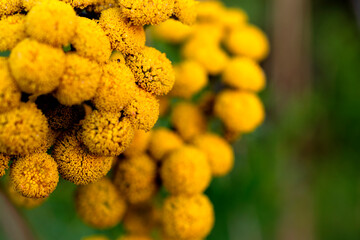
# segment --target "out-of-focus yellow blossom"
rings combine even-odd
[[[184,140],[187,141],[191,140],[195,136],[205,132],[206,130],[206,120],[204,116],[197,106],[191,103],[183,102],[176,105],[173,110],[171,117],[171,122],[173,126]]]
[[[138,89],[135,94],[133,99],[128,106],[124,109],[124,114],[130,118],[130,120],[136,129],[140,129],[145,131],[149,131],[155,124],[158,119],[159,113],[159,102],[155,96],[141,89]]]
[[[154,130],[152,130],[151,135],[149,146],[149,151],[152,157],[156,160],[162,160],[167,154],[176,149],[180,148],[183,144],[183,142],[181,138],[174,132],[166,128],[161,127]]]
[[[129,207],[126,212],[125,216],[123,220],[123,225],[126,231],[133,234],[138,234],[145,235],[149,234],[156,225],[157,223],[156,214],[156,210],[154,206],[150,203],[146,203],[144,204],[129,206]]]
[[[65,65],[65,55],[62,49],[53,47],[43,44],[31,39],[24,39],[12,50],[9,59],[10,70],[13,76],[21,90],[27,93],[39,94],[43,94],[51,92],[60,84],[60,78],[64,71]]]
[[[222,78],[223,82],[228,85],[235,88],[243,90],[247,90],[257,92],[261,90],[265,87],[265,75],[263,70],[256,61],[249,58],[243,57],[236,57],[231,59],[229,63],[226,67],[223,73]]]
[[[89,236],[81,238],[81,240],[110,240],[109,238],[104,235],[92,235],[90,236]]]
[[[269,47],[269,43],[268,39],[262,30],[257,27],[253,25],[248,25],[248,26],[237,28],[231,31],[225,40],[226,45],[229,51],[234,54],[251,58],[257,61],[261,61],[267,57],[270,51]]]
[[[30,37],[42,42],[58,47],[69,44],[75,33],[76,26],[77,22],[76,19],[76,14],[72,7],[65,3],[55,0],[48,0],[40,3],[33,7],[29,12],[26,17],[26,32]]]
[[[133,235],[128,235],[122,236],[116,239],[119,240],[152,240],[154,239],[148,236],[144,236],[135,234]]]
[[[95,96],[92,100],[98,110],[117,113],[124,109],[130,102],[135,94],[138,88],[135,83],[134,77],[131,71],[125,64],[113,61],[103,66],[103,73],[101,78],[100,85],[96,92]]]
[[[222,15],[220,19],[226,30],[231,30],[243,26],[247,23],[248,19],[248,15],[241,9],[235,8],[228,8]]]
[[[166,20],[173,14],[174,8],[174,0],[119,0],[119,4],[121,5],[122,12],[126,18],[129,18],[131,22],[135,25],[143,26],[146,25],[155,25],[160,23]]]
[[[241,137],[242,132],[241,134],[241,132],[230,129],[225,129],[224,137],[227,141],[231,143],[236,141],[240,139]]]
[[[202,150],[207,155],[210,165],[213,176],[223,176],[227,174],[233,167],[234,161],[234,153],[231,145],[218,135],[210,133],[205,133],[207,134],[200,135],[194,138],[193,142],[194,146],[195,146]]]
[[[198,63],[189,59],[188,61],[184,61],[178,65],[174,66],[175,76],[175,83],[173,88],[170,93],[171,97],[172,96],[180,97],[188,99],[198,92],[208,84],[208,78],[206,70]]]
[[[219,22],[225,10],[225,8],[222,2],[220,1],[215,0],[212,0],[208,1],[201,1],[197,6],[197,20],[200,22],[210,22],[208,23],[215,22]]]
[[[198,2],[194,0],[175,0],[174,3],[174,14],[177,19],[184,24],[188,25],[192,25],[195,22],[197,14],[197,6]]]
[[[0,154],[0,177],[4,176],[5,174],[5,170],[8,169],[9,166],[10,156],[5,155],[1,153]]]
[[[76,207],[77,212],[83,221],[91,226],[95,228],[102,229],[109,228],[114,226],[118,224],[122,219],[124,215],[126,208],[126,204],[122,197],[117,190],[110,180],[106,178],[103,178],[97,182],[89,184],[84,186],[80,186],[77,188],[75,201]]]
[[[213,207],[210,201],[206,196],[202,194],[198,194],[190,197],[186,196],[171,196],[166,199],[164,203],[163,212],[163,226],[165,235],[171,238],[179,240],[194,239],[202,239],[206,237],[210,232],[213,226],[214,222],[214,212]]]
[[[39,109],[37,109],[36,105],[32,103],[22,103],[17,107],[10,111],[0,114],[0,152],[7,154],[16,155],[21,155],[30,154],[36,151],[42,144],[44,140],[48,135],[49,130],[48,123],[46,118]]]
[[[15,83],[15,82],[11,75],[9,70],[7,58],[1,58],[0,61],[0,77],[1,81],[0,88],[0,113],[5,113],[3,112],[9,111],[19,106],[21,97],[21,92],[20,90]]]
[[[224,27],[218,22],[213,23],[209,23],[205,22],[206,23],[201,23],[194,25],[193,29],[193,33],[191,38],[190,41],[195,42],[193,41],[198,41],[192,44],[198,43],[197,44],[201,42],[206,45],[209,46],[215,47],[215,46],[219,47],[221,42],[223,39],[225,35]],[[186,55],[192,54],[190,53],[192,52],[185,54]]]
[[[81,138],[83,142],[92,153],[97,155],[104,156],[117,156],[124,152],[126,148],[130,145],[134,136],[134,129],[129,119],[125,117],[121,117],[121,113],[101,112],[103,111],[94,110],[90,115],[86,116],[82,124]]]
[[[63,178],[74,183],[78,185],[88,184],[94,182],[98,180],[107,174],[111,167],[113,159],[113,157],[96,156],[90,153],[82,144],[78,138],[76,130],[66,132],[63,136],[61,136],[58,140],[54,146],[52,154],[58,165],[59,172]]]
[[[96,22],[87,18],[81,17],[77,17],[77,26],[75,35],[71,43],[75,49],[78,54],[82,56],[98,62],[103,63],[109,60],[111,53],[110,42],[104,31],[102,29]]]
[[[145,47],[143,52],[130,55],[126,58],[126,63],[132,71],[135,77],[137,84],[145,90],[152,93],[156,95],[164,95],[168,93],[172,88],[175,81],[175,77],[171,62],[166,56],[166,54],[161,52],[154,48],[150,47]]]
[[[178,44],[186,40],[192,32],[194,30],[189,26],[184,24],[176,20],[172,19],[169,19],[164,22],[156,26],[152,27],[151,31],[152,30],[156,37],[171,43]]]
[[[9,181],[6,185],[6,191],[7,195],[12,203],[17,206],[20,207],[28,209],[34,208],[39,206],[48,198],[31,198],[22,196],[21,194],[16,191],[13,185]]]
[[[59,174],[57,168],[57,164],[51,156],[46,153],[38,153],[18,158],[11,166],[10,173],[11,183],[14,186],[15,190],[25,197],[36,198],[41,198],[48,197],[50,193],[54,191],[58,183],[59,179]]]
[[[16,14],[9,16],[5,17],[0,20],[0,52],[13,49],[19,42],[25,38],[26,38],[25,27],[25,15],[21,14]]]
[[[118,63],[125,64],[125,58],[123,54],[121,52],[117,51],[113,51],[111,57],[110,56],[110,61],[114,61]]]
[[[155,194],[156,190],[156,185],[155,181],[156,175],[156,164],[150,157],[145,154],[121,160],[116,170],[114,179],[114,183],[117,187],[122,195],[126,198],[129,203],[134,204],[145,202],[151,198]]]
[[[168,97],[166,96],[161,96],[158,98],[159,102],[159,114],[160,116],[164,116],[168,111],[170,106],[170,101]]]
[[[211,170],[207,156],[204,152],[197,148],[192,146],[184,146],[172,152],[164,159],[163,164],[161,170],[161,176],[163,183],[165,187],[171,194],[176,195],[192,195],[203,192],[210,184],[211,176]]]
[[[1,0],[0,3],[0,17],[3,15],[8,15],[21,11],[21,2],[22,4],[21,0]]]
[[[60,103],[69,106],[73,105],[80,104],[84,101],[89,100],[94,97],[97,91],[99,85],[102,72],[100,67],[96,62],[80,56],[75,53],[66,54],[65,70],[60,80],[60,83],[54,94]]]
[[[150,132],[146,132],[142,130],[136,130],[134,136],[133,140],[128,148],[125,150],[124,155],[128,157],[130,157],[142,154],[145,152],[148,147],[151,135],[151,133]]]
[[[205,116],[212,116],[213,114],[213,108],[216,96],[215,92],[211,91],[212,90],[208,90],[204,92],[200,98],[197,104],[199,109],[203,112]]]
[[[248,133],[254,131],[263,121],[265,117],[264,107],[261,101],[257,95],[249,92],[236,91],[230,90],[225,90],[218,95],[215,102],[214,111],[217,116],[224,122],[225,126],[229,129],[237,132]]]
[[[145,32],[142,26],[135,26],[130,24],[128,19],[122,14],[122,9],[118,8],[111,8],[102,12],[99,22],[100,25],[103,29],[108,37],[109,37],[112,49],[115,49],[119,51],[124,54],[133,54],[136,52],[141,52],[145,45]]]

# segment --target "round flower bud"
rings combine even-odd
[[[202,150],[207,156],[210,165],[211,171],[213,176],[223,176],[227,174],[232,168],[234,163],[234,153],[231,145],[219,136],[211,133],[205,133],[207,134],[200,135],[194,138],[193,145]]]
[[[168,93],[172,88],[175,81],[175,77],[171,62],[166,56],[166,54],[160,52],[154,48],[149,47],[145,47],[144,51],[140,53],[136,53],[133,55],[129,55],[126,59],[126,64],[129,66],[133,73],[136,81],[139,86],[145,90],[156,95],[164,95]]]
[[[99,85],[102,72],[100,67],[96,62],[80,56],[75,53],[66,54],[65,70],[60,80],[60,85],[56,90],[54,95],[60,103],[69,106],[73,105],[80,104],[85,101],[89,100],[95,96],[97,90]]]
[[[90,236],[89,236],[81,238],[81,240],[109,240],[109,238],[103,235],[92,235]]]
[[[172,19],[169,19],[164,22],[156,26],[152,27],[152,30],[156,37],[171,43],[177,44],[181,43],[186,40],[188,36],[192,33],[192,28],[176,20]]]
[[[265,59],[268,55],[270,50],[269,49],[269,43],[267,38],[265,34],[257,27],[252,25],[248,25],[248,26],[237,28],[230,32],[230,33],[225,41],[227,47],[230,52],[234,54],[251,58],[257,61],[261,61]]]
[[[164,159],[163,164],[161,168],[161,177],[163,181],[163,184],[170,193],[174,195],[191,195],[203,192],[210,184],[211,176],[211,169],[209,164],[208,159],[205,153],[197,148],[190,146],[184,146],[172,152]]]
[[[8,63],[7,59],[5,58],[0,60],[0,77],[1,81],[0,88],[0,113],[5,113],[3,112],[9,111],[19,106],[21,98],[21,92],[20,90],[15,83],[14,79],[13,79],[9,70]]]
[[[252,93],[246,92],[228,90],[220,93],[217,97],[215,103],[214,109],[215,115],[219,117],[224,123],[227,128],[234,131],[238,132],[247,133],[254,131],[263,121],[265,116],[264,108],[262,103],[258,96]]]
[[[183,23],[184,24],[190,25],[194,23],[196,19],[197,13],[197,4],[198,2],[194,0],[175,0],[174,5],[174,13],[175,17],[179,19],[179,21]]]
[[[100,63],[103,63],[109,60],[111,53],[110,42],[104,31],[102,29],[96,22],[87,18],[81,17],[77,17],[77,26],[74,37],[71,43],[79,55],[90,59],[91,60],[96,61]]]
[[[213,1],[201,1],[197,6],[197,18],[198,22],[216,22],[221,21],[221,16],[222,18],[224,14],[223,14],[226,9],[221,1],[211,0]]]
[[[16,14],[16,15],[9,16],[4,18],[0,20],[0,33],[1,31],[0,40],[0,52],[8,50],[12,50],[19,42],[25,38],[26,38],[25,27],[25,15],[20,14]]]
[[[166,128],[161,127],[156,129],[151,132],[151,136],[149,144],[149,151],[152,157],[156,160],[161,160],[168,154],[174,150],[180,148],[183,144],[183,142],[181,138],[174,132]]]
[[[121,8],[111,8],[104,11],[102,11],[99,23],[105,32],[109,39],[111,44],[112,49],[115,49],[119,51],[124,54],[132,54],[136,52],[141,52],[145,45],[145,32],[142,26],[135,26],[130,24],[128,19],[123,15]]]
[[[9,199],[12,203],[18,207],[29,209],[35,208],[39,206],[45,201],[48,199],[46,198],[31,198],[22,196],[21,194],[16,191],[13,185],[14,184],[8,183],[6,185],[6,192]]]
[[[144,203],[146,204],[135,205],[131,206],[128,208],[123,221],[123,225],[125,230],[130,233],[135,234],[147,235],[151,233],[152,230],[155,226],[157,222],[156,221],[157,219],[156,210],[153,205],[149,203]]]
[[[225,10],[223,14],[221,14],[221,18],[220,19],[226,30],[230,30],[230,31],[236,28],[238,28],[246,25],[248,18],[247,14],[241,9],[235,8],[229,8]]]
[[[42,113],[33,103],[21,103],[18,107],[10,111],[0,114],[0,152],[7,154],[16,155],[25,155],[30,154],[36,151],[42,144],[44,140],[48,135],[49,129],[46,117]]]
[[[223,73],[222,78],[223,82],[228,85],[235,88],[245,90],[257,92],[261,90],[265,87],[265,76],[264,72],[257,62],[249,58],[241,57],[234,57],[228,64]]]
[[[74,184],[81,185],[89,184],[98,180],[107,174],[111,167],[113,159],[112,157],[97,156],[92,154],[85,148],[77,137],[76,129],[66,133],[58,139],[54,147],[52,154],[58,165],[59,172],[63,178],[74,183]]]
[[[206,131],[206,120],[204,116],[197,106],[191,103],[187,102],[183,102],[176,105],[173,110],[171,117],[171,122],[173,126],[177,131],[182,138],[186,141],[190,140],[194,137]]]
[[[25,39],[18,44],[11,52],[9,59],[9,63],[12,74],[17,84],[21,90],[27,93],[40,94],[44,94],[52,92],[60,84],[60,78],[64,71],[65,61],[65,55],[62,49],[49,46],[30,39]]]
[[[132,140],[134,136],[134,129],[129,119],[125,117],[121,117],[121,113],[102,112],[95,109],[90,115],[86,116],[84,120],[82,125],[81,138],[83,142],[92,153],[97,155],[106,156],[117,156],[124,152],[127,147],[130,146]]]
[[[173,88],[170,93],[172,97],[173,96],[185,98],[189,99],[190,98],[206,86],[208,82],[208,78],[206,70],[200,64],[196,62],[191,60],[187,60],[178,65],[174,66],[175,74],[175,83]]]
[[[96,92],[95,96],[92,101],[97,109],[104,111],[118,113],[129,104],[135,94],[136,94],[137,88],[134,77],[130,69],[124,64],[113,61],[103,66],[103,73],[100,81],[100,85]]]
[[[5,174],[5,170],[8,169],[9,166],[10,156],[5,155],[1,153],[0,154],[0,177],[4,176]]]
[[[163,212],[163,225],[164,233],[169,237],[173,239],[179,239],[183,240],[188,239],[202,239],[206,237],[210,232],[213,226],[214,222],[214,212],[213,207],[210,201],[206,196],[202,194],[191,196],[171,196],[166,199],[164,203]]]
[[[154,239],[148,236],[144,236],[135,234],[136,235],[128,235],[119,237],[117,240],[152,240]]]
[[[100,181],[86,185],[77,187],[75,202],[77,212],[81,219],[87,224],[95,228],[102,229],[109,228],[114,226],[118,224],[122,219],[124,215],[126,208],[126,203],[110,180],[106,178],[102,178]]]
[[[146,132],[142,130],[136,130],[134,136],[133,140],[130,145],[125,151],[124,154],[125,156],[130,157],[142,154],[145,152],[149,144],[151,134],[150,132]]]
[[[75,33],[76,25],[76,13],[70,5],[59,1],[51,0],[49,1],[43,1],[32,8],[29,12],[26,17],[26,32],[30,37],[42,42],[58,47],[69,44]]]
[[[124,112],[125,116],[129,117],[130,120],[136,129],[144,130],[145,131],[149,131],[155,124],[158,118],[159,114],[159,103],[156,97],[149,93],[139,88],[134,97],[134,98],[130,103],[125,109]]]
[[[0,16],[5,15],[10,15],[15,13],[21,11],[21,0],[1,0],[0,3]]]
[[[10,177],[15,190],[25,197],[36,198],[41,198],[48,197],[50,193],[54,191],[58,183],[59,179],[59,174],[57,169],[57,165],[53,158],[49,155],[45,153],[34,153],[36,154],[28,155],[23,157],[17,158],[11,166]]]
[[[155,194],[156,190],[156,185],[155,181],[156,175],[156,165],[154,161],[149,157],[144,154],[121,160],[116,170],[114,179],[114,183],[117,187],[122,195],[126,197],[127,201],[132,204],[135,204],[147,201]]]

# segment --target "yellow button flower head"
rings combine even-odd
[[[207,133],[202,135],[197,136],[193,141],[194,146],[195,146],[202,150],[207,155],[210,165],[213,176],[223,176],[227,174],[232,168],[234,163],[234,153],[231,145],[218,135],[210,133]]]
[[[223,16],[226,9],[221,1],[213,0],[209,0],[211,1],[201,1],[197,6],[197,20],[200,22],[216,22],[220,21]]]
[[[262,31],[257,27],[252,25],[248,25],[248,26],[237,28],[231,31],[225,41],[227,47],[230,52],[234,54],[251,58],[257,61],[261,61],[267,57],[269,53],[269,42],[266,36],[263,31]]]
[[[125,202],[115,187],[110,180],[106,178],[102,178],[100,181],[83,186],[78,187],[75,200],[77,213],[84,222],[95,228],[103,229],[112,227],[116,225],[121,221],[123,217],[125,212],[126,206]]]
[[[152,27],[151,31],[152,30],[156,37],[171,43],[178,44],[186,40],[188,36],[192,33],[192,29],[191,27],[173,19],[169,19],[164,22],[156,26]]]
[[[0,154],[0,177],[4,176],[5,174],[5,170],[8,169],[8,165],[10,160],[10,157],[1,153]]]
[[[180,240],[193,239],[202,239],[206,237],[210,232],[213,226],[214,222],[214,214],[213,207],[210,201],[206,196],[202,194],[198,194],[190,197],[184,196],[172,196],[167,198],[164,203],[163,212],[163,228],[165,235],[171,238]]]
[[[10,15],[17,12],[21,11],[21,0],[1,0],[0,3],[0,18],[3,15]]]
[[[39,206],[48,198],[31,198],[22,196],[21,194],[16,191],[13,185],[14,184],[8,183],[6,185],[6,192],[11,202],[15,205],[22,208],[31,209]]]
[[[248,133],[254,131],[263,121],[265,116],[263,104],[262,103],[258,96],[252,93],[239,91],[226,90],[222,92],[217,96],[214,108],[215,115],[217,115],[224,123],[227,128],[234,131],[239,132]]]
[[[26,32],[30,37],[42,42],[58,47],[69,44],[75,33],[76,25],[76,14],[72,7],[65,3],[55,0],[47,0],[43,1],[32,8],[29,12],[26,17]]]
[[[104,31],[102,29],[96,22],[87,18],[81,17],[77,17],[77,26],[75,35],[71,43],[76,50],[76,54],[77,53],[82,56],[98,62],[103,63],[109,60],[111,53],[110,42]]]
[[[100,25],[103,29],[108,37],[109,37],[112,49],[115,49],[119,51],[124,54],[132,54],[136,52],[141,52],[145,45],[145,32],[142,26],[135,26],[130,24],[128,19],[123,15],[121,8],[111,8],[102,12],[99,22]]]
[[[80,104],[84,101],[89,100],[95,96],[97,89],[99,85],[102,72],[100,66],[96,62],[80,56],[75,53],[66,54],[65,70],[63,75],[60,80],[60,85],[56,90],[54,94],[60,103],[69,106],[73,105]]]
[[[0,33],[1,31],[0,40],[0,51],[4,51],[13,49],[18,43],[26,37],[25,28],[25,15],[20,14],[16,14],[16,15],[9,16],[4,18],[0,20]]]
[[[196,19],[197,13],[197,6],[198,2],[194,0],[175,0],[174,5],[174,13],[175,17],[179,19],[179,21],[185,24],[190,25],[194,23]]]
[[[146,25],[155,25],[160,23],[166,20],[173,14],[174,6],[174,0],[119,0],[119,4],[121,5],[124,16],[130,19],[131,22],[135,25],[143,26]]]
[[[171,122],[173,126],[177,131],[182,138],[186,141],[190,140],[194,137],[206,131],[206,120],[204,116],[197,106],[191,103],[183,102],[176,105],[173,110],[171,117]]]
[[[220,16],[222,16],[220,19],[226,30],[231,30],[243,26],[247,23],[248,19],[248,17],[246,13],[241,9],[233,8],[229,8],[225,10],[225,12]]]
[[[59,179],[59,174],[57,169],[57,165],[53,158],[49,155],[45,153],[37,153],[35,154],[29,155],[21,157],[14,161],[11,167],[10,172],[11,183],[14,186],[15,190],[25,197],[36,198],[41,198],[48,197],[50,193],[54,191],[58,183]]]
[[[1,81],[0,88],[0,113],[3,113],[19,106],[21,97],[21,92],[20,90],[15,83],[15,82],[10,73],[8,66],[8,62],[6,58],[0,58],[0,77]]]
[[[92,100],[95,105],[97,109],[104,111],[117,113],[119,112],[130,103],[136,93],[138,87],[136,86],[134,77],[131,71],[125,64],[116,62],[117,61],[112,61],[107,64],[103,66],[103,73],[100,81],[100,85],[96,92],[95,96]]]
[[[81,240],[109,240],[109,238],[103,235],[92,235],[90,236],[89,236],[81,238]]]
[[[195,147],[191,146],[184,146],[172,152],[164,159],[163,164],[161,168],[161,177],[163,181],[163,184],[170,193],[174,195],[191,195],[203,192],[210,184],[211,176],[211,170],[208,159],[205,153],[199,149]]]
[[[222,79],[224,83],[232,87],[239,89],[257,92],[261,90],[265,87],[265,76],[264,72],[257,62],[249,58],[241,57],[234,57],[229,63],[223,72]]]
[[[41,145],[43,141],[48,135],[49,129],[46,117],[43,115],[39,109],[37,109],[36,105],[32,103],[21,103],[18,107],[10,111],[0,114],[0,152],[7,154],[16,155],[23,155],[32,153],[36,151]]]
[[[119,237],[117,240],[152,240],[154,239],[148,236],[136,235],[136,234],[134,235],[128,235]]]
[[[175,74],[175,83],[173,88],[170,93],[171,97],[172,96],[180,97],[188,99],[198,92],[208,84],[208,78],[206,70],[200,64],[195,61],[189,60],[184,61],[178,65],[174,66]]]
[[[121,113],[102,112],[95,109],[90,115],[86,116],[83,122],[81,134],[81,138],[83,142],[92,153],[97,155],[106,156],[117,156],[124,152],[127,147],[130,146],[132,140],[134,136],[134,129],[129,119],[125,117],[121,117]]]
[[[124,112],[125,116],[129,117],[131,121],[135,128],[143,130],[148,131],[154,126],[158,118],[159,114],[159,103],[156,97],[149,93],[139,88],[130,104],[125,108]]]
[[[166,128],[161,127],[151,131],[151,137],[149,145],[149,151],[152,157],[156,160],[161,160],[168,154],[172,151],[176,149],[177,149],[183,145],[183,142],[181,138],[174,132]]]
[[[52,154],[54,158],[58,164],[59,172],[63,178],[74,183],[78,185],[88,184],[94,182],[98,180],[107,174],[111,167],[113,159],[112,157],[108,157],[98,156],[92,154],[85,148],[77,137],[76,129],[72,131],[69,131],[61,137],[58,140],[55,145]]]
[[[157,222],[156,216],[157,218],[156,210],[152,204],[150,203],[147,203],[143,204],[130,206],[127,210],[123,221],[123,225],[126,231],[130,233],[135,234],[147,235],[151,233],[152,229],[156,226]]]
[[[134,74],[137,84],[145,90],[156,95],[164,95],[168,93],[172,88],[175,81],[175,77],[171,62],[166,56],[166,54],[159,51],[154,48],[150,47],[145,47],[143,52],[130,55],[126,58],[126,63],[130,68]]]
[[[121,160],[116,170],[114,179],[114,183],[117,187],[122,195],[126,197],[127,201],[132,204],[142,203],[148,200],[155,194],[156,188],[155,177],[156,179],[156,165],[154,161],[147,155],[144,154]]]
[[[151,134],[150,132],[146,132],[142,130],[136,130],[134,136],[133,140],[130,145],[125,151],[124,154],[125,156],[130,157],[142,154],[145,152],[149,144]]]

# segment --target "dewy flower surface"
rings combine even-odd
[[[18,43],[26,37],[25,28],[25,15],[21,14],[15,14],[17,15],[13,15],[5,17],[0,20],[0,51],[4,51],[13,49]]]

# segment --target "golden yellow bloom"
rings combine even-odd
[[[101,63],[103,63],[109,60],[111,53],[110,42],[104,31],[102,29],[96,22],[87,18],[81,17],[77,17],[77,26],[75,35],[71,43],[79,55]]]
[[[263,70],[256,61],[249,58],[243,57],[236,57],[231,59],[229,63],[226,67],[223,73],[222,78],[223,82],[228,85],[235,88],[243,90],[247,90],[257,92],[261,90],[265,87],[265,74]]]
[[[160,24],[151,28],[151,30],[157,38],[164,40],[171,43],[178,44],[186,40],[192,32],[192,28],[187,25],[184,24],[179,21],[173,19],[169,19]]]
[[[191,39],[189,40],[193,42],[197,41],[197,44],[200,44],[201,41],[204,44],[209,47],[216,47],[220,46],[221,42],[223,39],[225,35],[224,27],[218,22],[210,23],[207,22],[203,23],[199,23],[193,26],[193,33]],[[191,51],[190,53],[187,54],[191,54]]]
[[[196,19],[197,13],[197,6],[198,2],[194,0],[175,0],[174,3],[174,13],[175,17],[179,19],[179,21],[185,24],[190,25],[194,23]]]
[[[239,91],[227,90],[222,92],[217,96],[214,108],[215,115],[217,115],[224,123],[227,128],[234,131],[239,132],[248,133],[253,131],[263,122],[265,115],[264,108],[262,103],[258,96],[252,93]]]
[[[186,141],[190,140],[194,137],[206,131],[206,120],[204,116],[197,106],[191,103],[187,102],[183,102],[176,105],[173,110],[171,117],[171,122],[173,126],[177,131],[182,138]]]
[[[43,141],[48,135],[49,129],[46,117],[42,113],[33,103],[22,103],[17,107],[10,111],[0,114],[0,152],[7,154],[18,155],[23,155],[30,154],[34,152],[42,145]]]
[[[141,52],[145,45],[145,32],[142,26],[137,26],[131,25],[126,17],[122,14],[122,9],[118,8],[111,8],[102,12],[99,22],[100,25],[103,29],[108,37],[109,37],[112,49],[115,49],[119,51],[124,54],[133,54],[136,52]]]
[[[29,12],[26,17],[26,32],[30,37],[42,42],[58,47],[69,44],[71,40],[74,36],[77,22],[76,19],[76,14],[72,7],[65,3],[59,1],[53,0],[48,1],[43,1],[32,8]]]
[[[223,14],[226,9],[221,1],[213,0],[209,0],[211,1],[201,1],[197,6],[197,18],[199,22],[219,22],[224,15],[225,14]]]
[[[116,62],[117,61],[112,61],[107,64],[103,66],[103,73],[101,79],[99,88],[96,91],[95,97],[92,100],[98,110],[117,113],[124,109],[130,102],[135,94],[138,88],[135,83],[135,79],[131,71],[125,64]]]
[[[134,136],[133,140],[130,145],[125,151],[124,154],[125,156],[130,157],[142,154],[145,152],[149,144],[151,134],[150,132],[146,132],[142,130],[136,130]]]
[[[154,240],[151,237],[147,236],[138,235],[134,234],[136,235],[128,235],[122,236],[116,239],[119,240]]]
[[[81,240],[109,240],[109,238],[103,235],[92,235],[90,236],[89,236],[81,238]]]
[[[155,25],[160,23],[166,20],[173,14],[174,6],[174,0],[119,0],[119,4],[121,5],[124,16],[130,19],[131,23],[141,26],[148,25]]]
[[[0,20],[0,33],[1,31],[0,40],[0,52],[2,51],[11,50],[22,40],[26,37],[25,28],[25,15],[21,14],[14,14],[16,15],[9,16],[4,18]]]
[[[207,156],[210,164],[211,170],[213,176],[223,176],[227,174],[232,168],[234,163],[234,153],[231,145],[218,135],[210,133],[207,133],[202,135],[195,137],[192,143],[197,147],[203,151]]]
[[[10,69],[13,76],[21,90],[27,93],[43,94],[52,92],[60,83],[60,78],[64,71],[65,63],[65,55],[62,49],[49,46],[27,38],[19,43],[11,52],[9,60]]]
[[[160,116],[164,116],[168,111],[170,106],[170,102],[169,97],[165,96],[160,96],[159,98],[158,96],[159,104],[159,114]]]
[[[9,181],[6,185],[6,191],[7,195],[12,203],[17,206],[20,207],[22,207],[28,209],[34,208],[40,206],[43,202],[47,200],[47,198],[31,198],[22,196],[21,194],[16,191],[13,185]]]
[[[178,65],[174,66],[175,76],[175,83],[173,88],[170,93],[171,97],[172,96],[180,97],[188,99],[198,92],[207,85],[208,81],[208,76],[206,70],[198,63],[194,61],[190,60],[186,60]]]
[[[144,154],[121,160],[116,170],[114,179],[114,183],[117,187],[122,195],[126,198],[129,203],[134,204],[140,203],[144,202],[148,200],[155,194],[156,190],[156,185],[155,181],[156,175],[156,164],[150,157]]]
[[[150,47],[145,47],[143,52],[130,55],[126,58],[126,63],[130,68],[134,74],[137,84],[145,90],[156,95],[164,95],[168,93],[172,88],[175,81],[175,77],[171,62],[166,56],[166,54],[159,51],[154,48]]]
[[[56,143],[53,150],[52,154],[58,165],[59,172],[63,178],[74,183],[78,185],[88,184],[94,182],[98,180],[107,174],[111,167],[113,159],[112,157],[97,156],[90,153],[82,144],[78,138],[76,129],[71,131],[66,132]]]
[[[222,14],[220,19],[226,30],[230,30],[244,26],[247,22],[248,21],[248,17],[246,13],[241,9],[235,8],[227,8],[223,14]]]
[[[102,178],[100,181],[86,185],[78,187],[76,193],[76,197],[75,201],[77,213],[84,222],[95,228],[103,229],[112,227],[118,224],[122,219],[124,215],[126,208],[125,202],[115,187],[110,180],[106,178]]]
[[[180,148],[183,144],[183,142],[181,138],[174,132],[166,128],[161,127],[151,131],[151,136],[149,146],[149,151],[152,157],[156,160],[161,160],[168,154],[174,150]]]
[[[1,81],[0,88],[0,113],[5,113],[3,112],[9,111],[19,106],[21,97],[21,92],[20,90],[15,83],[14,79],[13,79],[9,70],[7,58],[1,58],[0,61],[0,77]]]
[[[129,119],[121,116],[121,113],[102,112],[95,109],[90,115],[86,116],[84,120],[82,125],[81,138],[83,142],[92,153],[97,155],[106,156],[117,156],[124,152],[126,148],[130,145],[134,136],[134,129]]]
[[[199,149],[195,147],[191,146],[184,146],[172,152],[163,160],[163,164],[161,168],[161,176],[163,183],[165,187],[171,194],[176,195],[192,195],[203,192],[209,185],[211,180],[211,170],[208,159],[205,153]]]
[[[10,156],[5,155],[1,153],[0,154],[0,177],[4,176],[5,174],[5,170],[8,169],[9,166],[8,165],[10,160]]]
[[[157,223],[156,214],[156,210],[152,204],[150,203],[144,203],[146,204],[134,205],[129,207],[126,212],[125,216],[123,220],[123,225],[126,231],[132,234],[138,234],[145,235],[149,234],[156,225]]]
[[[28,155],[23,157],[17,158],[11,166],[10,173],[11,183],[14,186],[15,190],[25,197],[36,198],[41,198],[48,197],[50,193],[54,191],[58,183],[59,179],[59,174],[57,169],[57,165],[53,158],[49,155],[45,153],[34,153],[36,154]]]
[[[155,124],[158,118],[159,114],[159,103],[156,97],[149,93],[139,88],[134,97],[134,98],[130,103],[124,110],[124,114],[130,118],[130,120],[136,129],[140,129],[145,131],[149,131]]]
[[[171,196],[166,199],[164,203],[163,216],[163,226],[164,232],[168,237],[179,240],[194,239],[201,239],[206,237],[210,232],[213,226],[214,222],[214,212],[213,207],[210,201],[206,196],[202,194],[198,194],[190,197],[184,196]]]
[[[251,58],[257,61],[263,60],[268,56],[269,52],[269,42],[264,32],[257,27],[252,25],[248,25],[248,26],[237,28],[231,31],[225,41],[227,47],[230,52],[234,54]]]
[[[3,15],[10,15],[15,13],[21,11],[21,0],[1,0],[0,3],[0,17]]]

